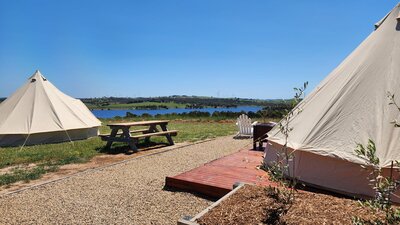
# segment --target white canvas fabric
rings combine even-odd
[[[97,131],[101,123],[80,100],[75,99],[61,92],[38,71],[36,71],[21,88],[0,104],[0,146],[21,145],[27,140],[25,144],[34,144],[55,142],[76,139],[82,139],[97,135]]]
[[[296,151],[300,161],[296,164],[298,177],[312,184],[344,192],[370,195],[371,191],[367,184],[366,176],[360,176],[359,165],[367,163],[353,153],[357,143],[367,144],[369,138],[376,143],[377,155],[380,159],[380,167],[389,168],[393,160],[400,160],[400,128],[395,128],[391,122],[395,119],[400,119],[400,113],[394,106],[390,105],[387,96],[388,91],[394,93],[396,102],[400,102],[400,23],[397,19],[400,11],[400,5],[398,5],[377,24],[377,29],[364,41],[299,104],[303,112],[294,116],[290,123],[294,129],[290,134],[288,146]],[[279,151],[279,146],[284,144],[284,136],[280,133],[279,128],[276,127],[268,133],[270,144],[267,149],[265,161],[268,165],[273,159],[273,152]]]

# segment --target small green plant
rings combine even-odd
[[[399,112],[400,112],[400,107],[396,101],[395,100],[395,95],[388,91],[387,94],[387,96],[389,100],[389,105],[394,105]],[[400,127],[400,124],[396,119],[394,120],[390,123],[394,124],[395,127]]]
[[[357,216],[353,218],[353,224],[359,225],[380,224],[400,224],[400,209],[394,209],[392,206],[391,196],[398,188],[399,182],[391,177],[385,177],[382,172],[382,169],[379,164],[380,160],[376,155],[376,147],[375,143],[371,140],[369,140],[367,145],[357,144],[355,151],[356,155],[365,160],[367,165],[361,167],[364,169],[371,169],[369,180],[370,184],[375,192],[375,198],[372,200],[367,200],[363,202],[359,201],[361,206],[368,207],[372,209],[377,212],[383,211],[385,215],[385,221],[379,220],[381,219],[367,220],[363,219]],[[399,168],[399,162],[392,160],[391,173],[392,174],[394,170],[394,165]]]
[[[290,133],[294,128],[290,126],[290,122],[295,115],[299,114],[302,110],[298,103],[302,100],[305,91],[308,85],[308,82],[305,82],[302,87],[298,88],[294,88],[295,91],[295,95],[291,103],[294,110],[286,111],[286,115],[278,124],[280,132],[284,135],[284,143],[281,150],[277,152],[277,156],[275,161],[269,166],[264,165],[264,168],[267,168],[267,171],[271,180],[278,183],[285,188],[281,195],[285,197],[288,204],[289,208],[294,199],[294,193],[295,195],[297,181],[295,175],[295,158],[294,151],[288,147],[288,141]],[[290,164],[292,165],[290,169]]]
[[[353,224],[358,225],[370,225],[396,224],[400,224],[400,209],[393,209],[392,204],[391,197],[395,191],[399,189],[400,180],[397,180],[392,177],[393,172],[399,172],[400,165],[399,161],[395,160],[392,161],[390,171],[391,176],[387,177],[383,175],[379,157],[376,154],[376,146],[373,140],[369,139],[367,145],[358,144],[355,150],[355,154],[366,161],[366,166],[362,165],[362,169],[371,169],[371,171],[368,178],[371,186],[375,192],[375,198],[372,200],[368,200],[360,203],[363,207],[368,207],[376,211],[383,211],[385,215],[385,220],[383,221],[379,219],[370,220],[366,220],[359,217],[353,217]],[[396,103],[394,94],[387,92],[387,96],[389,100],[389,105],[394,105],[400,113],[400,106]],[[400,125],[396,119],[392,123],[396,127],[400,127]]]
[[[288,146],[288,141],[290,133],[294,128],[290,126],[290,122],[294,116],[301,112],[303,110],[299,107],[295,108],[301,100],[308,85],[308,82],[305,82],[301,88],[294,88],[295,92],[295,95],[291,103],[294,109],[290,111],[286,110],[286,115],[278,124],[280,132],[284,135],[284,143],[282,147],[282,151],[278,151],[277,155],[277,159],[275,163],[269,169],[271,177],[274,181],[281,181],[284,186],[293,187],[293,183],[294,179],[286,178],[292,176],[294,171],[290,171],[289,167],[289,163],[294,161],[294,152]],[[291,168],[294,169],[294,167]]]
[[[267,216],[265,219],[264,223],[267,224],[281,224],[280,221],[281,216],[287,213],[290,207],[287,207],[292,204],[292,200],[291,199],[287,197],[288,192],[279,188],[269,186],[264,189],[266,194],[269,198],[273,199],[275,203],[273,208],[269,209],[268,212]]]
[[[382,210],[388,210],[391,206],[391,202],[390,198],[393,191],[397,190],[397,185],[395,181],[392,177],[384,177],[382,173],[382,169],[379,164],[380,160],[376,155],[376,146],[374,142],[370,138],[366,147],[361,144],[357,144],[357,148],[355,150],[356,155],[363,159],[367,161],[367,166],[361,166],[365,169],[369,167],[373,168],[369,176],[371,186],[372,186],[376,193],[374,201],[368,201],[366,202],[368,206],[373,206],[381,209]],[[391,170],[393,170],[393,166],[392,164]],[[395,163],[398,165],[398,162]]]

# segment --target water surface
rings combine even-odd
[[[193,111],[208,112],[211,114],[214,112],[229,112],[227,111],[234,112],[243,112],[241,111],[247,112],[251,111],[252,112],[256,112],[262,109],[262,107],[258,106],[238,106],[240,107],[230,108],[214,108],[192,109],[186,109],[182,108],[172,109],[167,109],[145,110],[128,110],[124,109],[96,110],[92,110],[92,112],[96,117],[101,118],[112,118],[116,116],[125,117],[127,112],[129,112],[139,116],[145,113],[152,115],[161,114],[161,115],[165,114],[180,113],[188,113]]]

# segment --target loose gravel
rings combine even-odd
[[[230,136],[220,138],[207,142],[176,149],[155,155],[147,156],[97,170],[88,171],[57,182],[47,184],[10,195],[0,197],[0,224],[141,224],[176,224],[177,220],[185,215],[195,215],[213,202],[188,193],[163,190],[166,176],[172,176],[199,166],[205,163],[237,151],[245,146],[250,147],[251,140],[235,140]]]

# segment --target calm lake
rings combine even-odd
[[[123,117],[126,115],[126,111],[137,115],[141,115],[145,113],[147,113],[151,115],[161,114],[182,113],[186,112],[186,113],[194,111],[207,112],[211,114],[216,111],[221,112],[227,111],[234,112],[240,112],[242,111],[247,112],[251,111],[252,112],[257,112],[257,111],[262,109],[262,107],[258,106],[238,106],[240,107],[232,108],[214,108],[192,109],[185,109],[181,108],[175,109],[168,109],[146,110],[122,110],[118,109],[104,110],[92,110],[92,112],[96,117],[101,118],[112,118],[116,116],[120,116]]]

